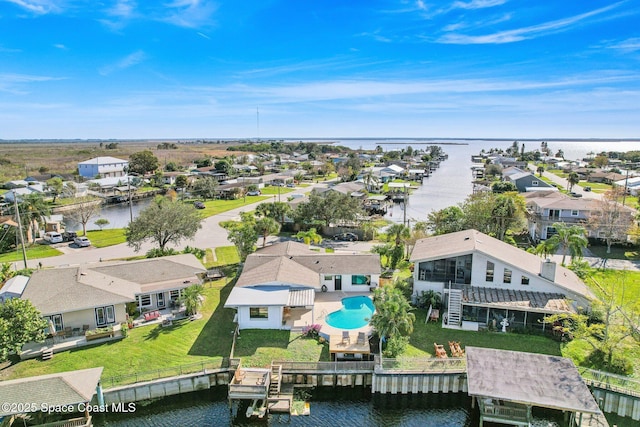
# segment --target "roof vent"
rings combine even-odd
[[[470,237],[465,237],[464,240],[466,241],[470,240]]]

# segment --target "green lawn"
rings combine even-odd
[[[101,230],[87,231],[87,236],[90,240],[93,247],[100,248],[120,244],[126,242],[125,229],[107,229]]]
[[[270,187],[265,187],[260,190],[263,196],[264,195],[275,195],[277,196],[278,194],[283,195],[295,191],[295,188],[268,186]]]
[[[434,349],[434,343],[444,345],[445,349],[449,350],[448,341],[458,341],[462,347],[470,346],[538,353],[556,355],[561,355],[560,343],[544,336],[484,331],[480,332],[466,331],[442,328],[440,322],[433,322],[425,323],[426,310],[414,310],[416,317],[414,325],[414,331],[410,339],[410,344],[404,356],[409,357],[424,357],[435,356]]]
[[[221,266],[226,265],[232,265],[240,263],[240,258],[236,246],[226,246],[224,247],[219,247],[215,248],[215,258],[214,258],[212,249],[207,249],[206,262],[206,267],[208,268]]]
[[[209,200],[204,202],[205,206],[201,211],[204,218],[208,217],[247,205],[257,202],[272,199],[272,196],[248,196],[232,200]]]
[[[26,248],[27,260],[32,259],[52,257],[57,256],[63,254],[60,251],[48,245],[35,244]],[[0,254],[0,263],[19,261],[23,261],[23,255],[19,246],[16,251]]]
[[[624,247],[616,246],[612,246],[610,253],[606,253],[607,249],[606,245],[592,245],[587,249],[596,256],[601,258],[614,259],[621,259],[632,260],[636,261],[640,260],[640,251],[638,246]]]
[[[0,379],[8,379],[102,366],[104,370],[102,377],[106,379],[113,376],[145,372],[204,361],[217,360],[229,356],[231,350],[233,310],[223,308],[221,302],[226,300],[232,288],[234,281],[221,280],[205,284],[205,301],[201,311],[203,318],[195,321],[183,320],[174,322],[174,326],[164,328],[159,325],[138,327],[129,331],[129,336],[123,340],[57,353],[51,360],[46,362],[36,359],[18,362],[0,372]]]
[[[607,191],[611,190],[612,186],[608,184],[600,183],[596,183],[584,181],[583,181],[578,184],[581,187],[591,187],[592,191],[595,193],[604,193]]]
[[[305,338],[299,333],[276,330],[242,330],[236,344],[234,356],[242,358],[242,366],[265,367],[270,365],[273,360],[309,361],[329,361],[329,348],[328,343],[321,344],[317,340]]]

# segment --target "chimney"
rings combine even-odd
[[[555,281],[556,269],[556,263],[547,258],[544,262],[541,263],[541,267],[540,276],[546,279],[551,281]]]

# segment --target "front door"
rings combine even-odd
[[[157,307],[160,308],[164,308],[166,304],[165,301],[165,294],[163,293],[157,293]]]
[[[342,289],[342,279],[341,275],[335,275],[334,278],[334,287],[335,291],[338,291]]]

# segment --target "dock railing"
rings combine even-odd
[[[325,362],[305,362],[283,361],[272,361],[273,365],[282,365],[282,373],[286,374],[291,373],[351,373],[360,372],[365,373],[374,371],[375,362],[371,361],[347,361]]]
[[[383,358],[381,366],[378,370],[385,372],[432,373],[466,373],[466,358],[461,358],[401,358],[397,359]]]
[[[578,368],[581,375],[587,385],[596,387],[601,389],[614,391],[619,393],[636,397],[640,397],[640,382],[639,380],[611,373],[584,368]]]
[[[103,387],[107,389],[115,387],[173,377],[201,372],[205,373],[210,370],[228,369],[230,364],[229,358],[217,358],[200,362],[175,366],[161,369],[138,372],[104,378],[101,382]]]

